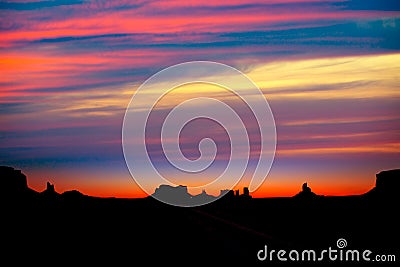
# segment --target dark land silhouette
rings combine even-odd
[[[204,189],[201,194],[193,195],[188,192],[187,186],[183,185],[173,186],[163,184],[156,188],[152,196],[159,200],[163,202],[167,202],[173,205],[186,207],[190,207],[203,205],[217,200],[224,196],[226,198],[239,197],[241,200],[251,198],[248,188],[246,187],[243,188],[243,192],[241,195],[238,190],[234,191],[225,189],[220,191],[220,195],[218,196],[208,195]]]
[[[369,249],[375,254],[393,254],[399,262],[399,229],[400,169],[383,171],[376,174],[376,185],[364,194],[352,196],[324,196],[314,193],[306,182],[299,189],[299,193],[292,197],[270,198],[252,198],[247,189],[241,193],[229,190],[225,192],[223,197],[207,205],[195,207],[177,207],[162,203],[151,197],[137,199],[105,198],[85,195],[75,190],[58,193],[55,185],[48,182],[45,191],[38,192],[28,187],[26,177],[22,172],[11,167],[0,166],[1,188],[2,251],[3,259],[9,256],[14,265],[25,262],[42,265],[89,264],[136,266],[140,265],[185,266],[204,264],[215,265],[273,266],[284,264],[278,261],[260,263],[256,253],[266,245],[271,249],[321,249],[336,248],[336,241],[340,238],[347,239],[348,249]],[[161,184],[154,194],[180,194],[186,197],[191,197],[184,185],[176,188]],[[204,192],[194,197],[213,197]],[[287,262],[290,267],[297,262]],[[311,262],[302,262],[307,266]]]

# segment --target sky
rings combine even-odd
[[[76,189],[88,195],[122,197],[142,197],[147,195],[131,176],[125,161],[122,145],[122,129],[125,113],[132,97],[146,80],[167,67],[190,61],[213,61],[231,66],[243,73],[259,87],[273,114],[276,130],[276,152],[269,174],[259,188],[250,194],[256,197],[292,196],[300,191],[303,182],[307,182],[315,193],[323,195],[349,195],[365,193],[374,186],[376,172],[400,167],[400,3],[394,0],[338,1],[313,0],[231,1],[17,1],[0,1],[0,164],[20,169],[28,176],[28,186],[39,191],[44,190],[47,181],[53,183],[57,192]],[[251,154],[246,172],[235,188],[240,189],[248,185],[259,153],[257,125],[237,98],[222,88],[198,86],[175,89],[158,103],[152,112],[148,133],[149,153],[157,168],[173,182],[199,184],[212,180],[226,165],[230,149],[223,127],[212,121],[199,119],[182,129],[180,143],[184,156],[193,159],[199,158],[199,141],[206,137],[214,138],[218,152],[212,169],[189,178],[187,173],[172,170],[163,158],[159,138],[160,124],[170,110],[182,101],[195,97],[213,97],[230,104],[241,116],[250,135]],[[160,94],[164,89],[160,83],[155,91]]]

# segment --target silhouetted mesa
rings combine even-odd
[[[367,196],[376,196],[382,198],[390,198],[399,197],[400,183],[400,169],[391,169],[393,170],[388,170],[382,171],[376,174],[376,181],[375,186],[373,189],[366,193]]]
[[[28,188],[26,176],[20,171],[22,170],[17,170],[11,167],[5,166],[0,166],[0,172],[2,192],[1,193],[2,196],[11,197],[19,197],[36,193],[33,189]]]
[[[395,169],[393,170],[383,171],[377,174],[376,175],[376,187],[378,192],[380,192],[390,194],[397,194],[400,188],[400,169]]]
[[[192,195],[189,194],[187,190],[187,186],[180,185],[175,187],[168,185],[162,184],[157,188],[153,194],[154,197],[161,200],[167,201],[171,203],[182,204],[189,204],[191,201]]]
[[[62,196],[72,198],[81,198],[86,196],[86,195],[77,190],[68,190],[70,191],[66,191],[62,193]]]
[[[19,191],[28,189],[26,175],[22,174],[21,170],[17,170],[11,167],[4,166],[0,166],[0,175],[2,178],[2,185],[7,189],[13,191]]]
[[[189,205],[196,205],[208,203],[213,201],[218,198],[223,196],[223,199],[251,199],[252,197],[249,192],[249,189],[246,187],[243,188],[243,194],[239,195],[239,190],[236,190],[236,195],[233,190],[223,189],[225,190],[220,190],[220,194],[218,197],[211,195],[207,194],[205,190],[201,190],[203,192],[197,195],[192,195],[188,193],[187,186],[181,185],[174,187],[174,186],[162,184],[156,189],[152,196],[158,199],[172,204]]]

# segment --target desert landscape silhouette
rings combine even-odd
[[[38,192],[28,187],[27,178],[22,171],[6,166],[0,166],[2,185],[3,256],[11,255],[14,263],[22,262],[24,258],[39,263],[107,263],[114,265],[121,263],[137,265],[140,261],[150,265],[154,263],[191,265],[195,263],[242,263],[246,266],[266,264],[257,260],[256,253],[265,245],[277,249],[317,249],[335,245],[336,240],[343,238],[347,240],[349,249],[369,249],[377,253],[393,254],[398,258],[399,246],[399,227],[398,210],[400,183],[400,169],[387,170],[377,173],[375,185],[371,190],[361,195],[347,196],[324,196],[314,193],[306,182],[300,188],[299,193],[292,197],[254,198],[247,192],[230,191],[221,198],[207,205],[192,207],[178,207],[162,203],[151,196],[136,199],[118,198],[104,198],[82,194],[77,189],[60,193],[56,191],[56,186],[48,182],[45,191]],[[177,191],[189,195],[183,186],[176,188],[165,186],[159,187],[155,192],[175,194]],[[211,197],[204,192],[202,197]],[[274,265],[283,263],[273,262]]]

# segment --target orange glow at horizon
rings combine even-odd
[[[365,193],[375,186],[375,173],[370,173],[366,171],[360,174],[352,171],[343,171],[333,174],[328,174],[320,172],[311,171],[309,176],[296,175],[295,173],[283,173],[272,168],[270,173],[260,188],[254,192],[250,192],[251,196],[256,198],[273,197],[290,197],[300,192],[302,184],[306,181],[313,192],[319,195],[330,196],[336,196],[357,195]],[[36,171],[27,172],[23,171],[27,178],[29,187],[39,192],[45,190],[46,182],[49,182],[55,185],[55,190],[59,193],[71,190],[77,190],[86,195],[102,197],[133,198],[141,198],[149,196],[133,181],[129,174],[121,174],[117,176],[107,173],[102,175],[99,173],[90,174],[82,171],[79,175],[87,178],[71,187],[71,177],[75,177],[78,175],[75,171],[53,174],[50,170],[45,173]],[[239,194],[243,194],[243,189],[246,185],[242,179],[232,190],[239,190]],[[217,197],[219,190],[227,188],[222,188],[212,192],[206,192]],[[189,191],[190,194],[197,194],[201,193],[201,188],[196,191]]]

